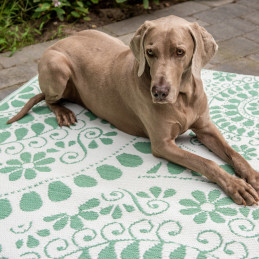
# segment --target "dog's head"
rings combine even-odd
[[[139,64],[138,74],[139,78],[143,74],[145,70],[150,73],[151,79],[151,83],[150,90],[154,103],[174,103],[178,95],[181,90],[181,86],[186,76],[191,74],[195,77],[200,77],[200,70],[204,67],[217,51],[217,44],[211,35],[202,27],[195,23],[191,23],[181,18],[174,16],[170,16],[152,21],[146,21],[136,32],[130,43],[130,47],[134,54]]]

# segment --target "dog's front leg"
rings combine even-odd
[[[151,139],[152,147],[152,151],[155,156],[161,157],[166,159],[172,162],[179,164],[192,170],[200,173],[207,177],[211,181],[217,183],[237,204],[250,205],[257,204],[257,201],[259,201],[259,196],[252,186],[245,181],[229,174],[220,167],[214,162],[210,160],[203,158],[199,156],[183,150],[176,145],[174,140],[170,139],[156,142]]]
[[[259,195],[259,173],[255,171],[243,157],[233,149],[229,145],[215,125],[209,120],[205,125],[204,123],[195,125],[196,127],[193,128],[193,130],[196,134],[199,140],[211,150],[226,162],[230,164],[234,169],[237,175],[238,175],[246,181],[253,186]],[[199,125],[202,126],[203,127],[199,127]]]

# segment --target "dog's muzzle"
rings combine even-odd
[[[155,86],[157,85],[153,86],[151,91],[155,101],[164,101],[168,95],[169,93],[169,87],[167,86],[161,85],[163,86]]]

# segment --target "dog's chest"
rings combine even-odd
[[[171,114],[172,118],[172,119],[176,121],[180,128],[180,134],[181,134],[188,130],[194,123],[197,119],[198,116],[197,111],[193,105],[188,104],[183,100],[179,99],[181,100],[177,101],[173,107],[173,110]]]

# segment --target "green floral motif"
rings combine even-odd
[[[70,221],[70,227],[73,229],[78,230],[83,228],[84,226],[82,219],[89,221],[91,221],[96,220],[99,216],[99,215],[96,211],[92,210],[100,205],[100,200],[96,198],[92,198],[83,204],[79,206],[78,210],[80,211],[74,215],[69,215],[66,213],[62,213],[49,216],[43,218],[44,222],[49,222],[56,221],[53,225],[53,229],[57,231],[62,229],[67,226],[67,225]]]
[[[229,207],[225,207],[225,206],[233,204],[233,201],[228,197],[220,198],[221,192],[218,190],[213,190],[209,192],[208,197],[206,197],[205,193],[199,190],[191,192],[194,199],[184,199],[180,200],[180,204],[186,207],[191,207],[189,208],[180,210],[180,213],[184,215],[192,215],[196,214],[193,220],[198,224],[202,224],[206,222],[209,217],[213,222],[218,223],[223,223],[226,221],[222,215],[227,216],[234,216],[237,214],[237,210]]]
[[[214,76],[213,79],[216,80],[223,82],[226,81],[231,81],[237,76],[234,74],[223,72],[214,72],[213,75]]]
[[[239,153],[247,160],[251,160],[252,158],[257,156],[256,150],[255,148],[251,148],[247,146],[249,145],[240,145],[242,146],[233,145],[232,147]]]
[[[46,153],[44,152],[39,152],[35,154],[32,157],[32,154],[28,152],[23,152],[25,153],[20,154],[20,159],[11,159],[6,162],[7,166],[4,167],[0,169],[0,173],[7,174],[5,173],[10,173],[9,176],[9,180],[11,181],[15,181],[21,178],[22,175],[24,174],[25,179],[30,180],[35,178],[37,174],[37,172],[51,172],[51,168],[48,165],[54,162],[56,160],[53,158],[46,158]]]
[[[168,189],[163,192],[161,188],[157,186],[156,186],[149,188],[149,190],[150,194],[146,192],[141,191],[141,192],[136,193],[136,195],[142,198],[152,198],[152,195],[155,198],[159,198],[157,197],[162,196],[161,198],[166,198],[171,197],[176,194],[176,191],[173,189]]]
[[[10,228],[10,230],[11,232],[19,236],[22,234],[27,233],[24,238],[19,238],[15,243],[17,249],[20,249],[26,245],[29,249],[35,248],[39,246],[40,244],[39,237],[46,237],[50,235],[50,231],[47,229],[43,229],[39,230],[35,233],[30,233],[29,235],[29,232],[33,232],[31,230],[32,224],[32,220],[28,225],[28,227],[26,224],[20,225],[16,226],[18,227]],[[35,236],[37,235],[38,237]]]
[[[243,85],[237,85],[231,88],[227,88],[217,94],[211,101],[210,106],[210,110],[211,118],[218,127],[223,130],[228,132],[233,133],[238,136],[246,136],[256,138],[259,136],[258,133],[259,124],[257,122],[259,114],[258,105],[259,101],[258,84],[252,84],[248,87],[246,83]]]

